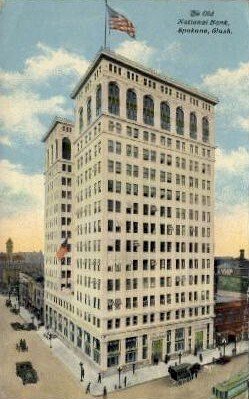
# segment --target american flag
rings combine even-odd
[[[132,22],[127,19],[126,17],[121,14],[117,12],[107,5],[108,14],[109,18],[109,29],[118,30],[124,32],[126,32],[130,37],[135,38],[135,27]]]
[[[56,255],[59,260],[62,260],[65,256],[68,251],[68,236],[61,244],[58,250],[57,251]]]

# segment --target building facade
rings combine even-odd
[[[44,280],[43,276],[34,274],[28,274],[23,272],[19,272],[19,301],[21,306],[23,306],[31,313],[41,322],[43,322],[44,310]]]
[[[213,344],[213,322],[214,312],[213,289],[213,221],[214,199],[214,109],[217,102],[215,98],[126,59],[105,49],[99,53],[71,95],[75,102],[75,123],[57,118],[44,138],[46,146],[45,273],[45,301],[46,325],[57,330],[60,336],[101,371],[116,370],[117,366],[128,367],[133,363],[140,365],[153,363],[168,354],[172,356],[200,348],[205,349]],[[55,256],[61,239],[68,237],[69,251],[61,263]]]

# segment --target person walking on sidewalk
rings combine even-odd
[[[100,371],[98,374],[98,383],[101,383],[102,379]]]
[[[84,379],[85,374],[84,367],[82,367],[81,370],[81,381],[85,380]]]
[[[203,356],[201,352],[199,355],[199,358],[200,362],[203,362]]]
[[[124,387],[126,387],[127,383],[127,377],[125,375],[124,380]]]
[[[86,389],[86,394],[91,392],[90,391],[91,382],[89,382]]]
[[[103,391],[103,397],[104,399],[107,398],[107,391],[106,386],[104,386]]]

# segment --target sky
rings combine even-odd
[[[0,82],[2,89],[0,96],[0,178],[1,196],[0,219],[0,251],[5,251],[5,243],[10,236],[14,240],[14,251],[43,250],[44,158],[44,145],[40,142],[55,115],[72,118],[74,104],[70,97],[71,92],[104,42],[105,0],[0,0]],[[195,1],[187,0],[108,0],[109,5],[129,18],[136,27],[136,40],[123,33],[114,31],[108,36],[108,47],[127,57],[216,96],[220,101],[216,109],[216,196],[215,219],[215,254],[236,256],[241,248],[245,248],[249,257],[249,59],[249,15],[248,2],[244,0]],[[190,10],[214,12],[213,17],[199,16],[200,20],[228,21],[231,34],[178,34],[178,19],[190,20]]]

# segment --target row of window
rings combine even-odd
[[[172,258],[167,259],[163,258],[158,260],[152,259],[142,259],[140,267],[140,262],[138,259],[134,259],[130,262],[126,264],[125,269],[127,272],[132,271],[136,271],[140,269],[147,270],[155,270],[157,267],[157,261],[159,266],[160,270],[173,270],[173,262]],[[210,269],[211,262],[210,259],[180,259],[176,258],[174,266],[176,270],[182,269],[183,270],[187,267],[190,269],[197,269],[201,266],[202,269]],[[77,258],[77,268],[87,270],[100,271],[100,266],[101,264],[100,259],[84,258]],[[121,264],[117,261],[113,266],[109,260],[108,267],[108,272],[121,272],[122,268]]]
[[[115,81],[108,84],[108,110],[110,114],[119,116],[120,112],[120,90],[118,85]],[[128,89],[126,92],[126,118],[137,122],[137,114],[138,110],[137,95],[134,89]],[[154,126],[154,101],[151,95],[144,95],[143,100],[143,122],[148,125]],[[171,110],[169,104],[164,101],[160,103],[160,125],[162,129],[170,131],[171,129]],[[177,107],[175,121],[177,134],[184,135],[185,125],[184,111],[183,111],[182,107]],[[193,139],[197,139],[197,118],[195,113],[191,111],[189,119],[189,127],[190,137]],[[102,102],[102,90],[101,85],[98,85],[96,91],[95,98],[95,102],[96,118],[101,114]],[[202,138],[203,142],[209,142],[209,122],[207,117],[202,117]],[[88,126],[92,121],[92,98],[88,97],[86,104],[86,120]],[[79,110],[79,132],[82,133],[84,129],[84,111],[82,106]]]
[[[185,309],[180,310],[176,310],[174,313],[171,311],[157,313],[144,314],[140,316],[126,317],[124,325],[127,327],[132,325],[153,323],[158,322],[162,322],[174,319],[178,320],[183,319],[187,317],[196,317],[202,315],[206,315],[210,314],[210,305],[206,306],[199,307],[191,308],[187,309],[187,313]],[[113,329],[117,329],[121,327],[121,321],[120,317],[115,319],[111,319],[107,320],[107,330]]]

